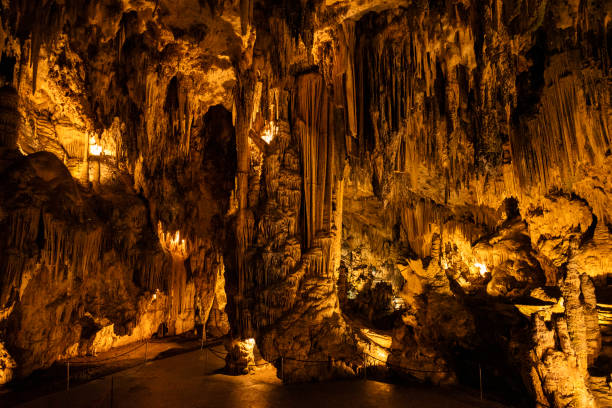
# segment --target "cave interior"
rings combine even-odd
[[[56,370],[68,361],[165,338],[182,337],[198,343],[220,338],[225,350],[226,371],[243,375],[267,363],[284,384],[368,377],[395,383],[418,383],[481,389],[484,376],[489,397],[509,406],[574,407],[612,406],[612,234],[612,1],[599,0],[3,0],[0,5],[0,383],[9,388]]]

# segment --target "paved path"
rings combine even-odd
[[[70,385],[74,387],[97,378],[108,376],[121,371],[141,365],[145,360],[145,354],[148,360],[159,359],[173,355],[199,349],[202,342],[193,338],[181,336],[175,336],[147,342],[138,342],[115,348],[95,356],[77,357],[70,359]],[[0,408],[9,407],[66,389],[67,367],[67,360],[57,362],[48,369],[37,372],[25,379],[4,387],[0,386]],[[220,344],[219,340],[212,339],[211,344]]]
[[[351,380],[289,385],[283,385],[276,377],[276,370],[272,367],[259,368],[254,374],[242,376],[230,376],[218,372],[225,364],[209,351],[203,352],[198,350],[150,362],[73,388],[68,392],[64,391],[42,397],[20,406],[29,408],[50,407],[117,407],[134,408],[142,407],[153,408],[157,407],[266,408],[307,408],[342,407],[358,408],[367,407],[437,408],[502,407],[498,404],[483,402],[459,390],[422,387],[410,387],[365,380]],[[223,352],[223,346],[216,346],[217,352]]]

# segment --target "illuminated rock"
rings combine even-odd
[[[2,343],[0,343],[0,384],[5,384],[12,380],[13,376],[13,371],[16,367],[16,363],[7,351]]]
[[[239,340],[233,340],[225,347],[228,349],[228,353],[225,359],[226,361],[226,369],[232,374],[245,374],[254,369],[255,365],[254,349],[255,347],[255,339],[249,338],[251,339]]]
[[[243,373],[253,362],[252,338],[285,382],[361,376],[365,364],[428,381],[477,387],[476,367],[510,405],[594,406],[587,370],[612,372],[612,352],[607,345],[610,302],[606,295],[611,272],[612,180],[609,27],[612,11],[607,1],[484,0],[404,1],[371,0],[279,1],[146,1],[96,2],[7,0],[1,5],[0,121],[0,338],[14,364],[0,354],[0,378],[22,377],[61,358],[93,353],[156,336],[179,334],[239,339],[228,345],[230,372]],[[384,346],[370,333],[384,333]]]

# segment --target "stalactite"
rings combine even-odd
[[[375,172],[385,174],[390,171],[400,173],[396,178],[411,181],[408,187],[417,188],[422,182],[418,177],[425,172],[437,178],[444,186],[444,201],[448,202],[453,194],[468,186],[476,170],[488,175],[487,161],[497,160],[498,115],[494,100],[483,110],[492,111],[491,118],[483,123],[473,120],[470,111],[477,109],[486,101],[472,98],[476,85],[489,89],[492,85],[490,76],[478,77],[474,47],[475,38],[468,20],[457,15],[455,21],[443,27],[427,23],[436,20],[436,10],[416,10],[413,18],[387,16],[387,21],[376,15],[361,20],[356,33],[355,69],[356,73],[358,132],[359,136],[353,156],[359,165],[370,167],[374,157],[380,157],[383,163],[393,163],[393,167],[383,166]],[[479,152],[486,153],[486,161],[476,161]],[[384,31],[376,28],[383,24],[387,26]],[[391,177],[379,175],[385,180]]]
[[[135,281],[140,286],[150,291],[161,290],[165,289],[166,285],[164,281],[165,277],[165,272],[170,268],[171,256],[161,251],[147,252],[138,253],[138,256],[128,258],[128,265],[135,270]]]
[[[252,22],[253,14],[253,8],[254,0],[240,0],[240,15],[241,29],[242,35],[246,35],[251,26]]]
[[[407,203],[396,210],[399,214],[399,219],[401,220],[402,230],[406,240],[410,245],[411,249],[422,259],[431,255],[432,247],[432,234],[440,228],[436,227],[443,222],[447,211],[439,205],[431,201],[421,198]]]
[[[36,240],[38,236],[40,224],[40,209],[28,208],[13,212],[5,222],[11,234],[6,239],[6,247],[0,250],[0,266],[4,271],[0,280],[0,308],[6,306],[8,301],[13,297],[14,293],[20,289],[22,285],[22,277],[25,270],[28,258],[25,254],[31,253],[36,247]]]
[[[185,294],[187,281],[186,273],[183,260],[172,256],[172,259],[169,272],[167,276],[167,283],[166,285],[169,296],[170,304],[169,310],[170,320],[176,320],[183,310],[183,299]]]
[[[191,105],[190,96],[188,91],[180,82],[177,76],[173,77],[168,86],[164,108],[168,116],[169,133],[179,142],[179,151],[184,154],[188,154],[190,138],[194,113]],[[149,88],[145,83],[144,89],[148,90]],[[147,95],[151,92],[146,91]]]
[[[326,88],[321,76],[317,74],[305,74],[298,78],[294,109],[297,120],[294,126],[295,133],[299,141],[303,170],[305,221],[305,238],[308,247],[312,247],[316,235],[321,231],[330,231],[331,225],[331,198],[334,179],[334,161],[336,153],[332,130],[329,124],[330,116],[330,105]]]
[[[346,103],[347,109],[347,116],[349,133],[353,138],[357,138],[357,105],[355,87],[355,63],[354,59],[355,45],[355,23],[351,21],[345,21],[342,25],[342,31],[344,43],[343,46],[346,54],[340,63],[346,67],[345,76]]]
[[[250,313],[246,305],[251,278],[247,261],[247,250],[253,238],[255,228],[255,221],[252,213],[248,208],[249,166],[250,155],[248,134],[251,129],[251,114],[253,108],[252,82],[249,78],[245,78],[243,83],[239,83],[237,90],[239,94],[236,100],[242,104],[237,106],[236,133],[237,168],[236,175],[236,195],[238,207],[235,222],[236,249],[235,253],[238,295],[236,296],[235,303],[234,317],[241,335],[250,336],[252,327]]]
[[[39,209],[35,208],[26,208],[15,212],[10,215],[10,223],[9,230],[11,233],[8,240],[8,246],[20,250],[25,250],[27,245],[31,245],[36,239],[39,232],[40,218],[41,214]]]
[[[40,2],[35,2],[24,0],[11,0],[10,4],[10,8],[13,13],[12,18],[12,28],[17,37],[21,37],[22,43],[26,40],[29,34],[30,39],[29,52],[29,63],[32,70],[32,93],[36,91],[39,58],[41,47],[51,45],[64,27],[67,22],[71,22],[76,20],[77,13],[82,10],[82,5],[77,1],[56,2],[55,0],[44,0]]]
[[[0,267],[2,267],[4,272],[0,280],[0,307],[4,308],[4,307],[9,306],[9,301],[13,301],[17,300],[14,295],[17,293],[22,284],[22,279],[24,271],[26,270],[27,260],[24,256],[4,250],[2,255],[0,257]]]
[[[605,112],[610,109],[607,86],[599,71],[593,69],[578,71],[567,54],[562,54],[554,59],[544,75],[548,85],[542,96],[540,113],[534,118],[526,120],[519,132],[511,137],[512,152],[515,172],[522,187],[537,186],[543,191],[556,187],[563,187],[570,185],[580,162],[601,164],[611,143],[609,117]],[[574,69],[574,75],[566,75],[567,69]]]
[[[263,328],[268,326],[276,321],[288,310],[292,308],[295,302],[299,284],[306,270],[302,267],[297,269],[295,273],[287,277],[282,283],[269,286],[260,293],[258,305],[257,316],[255,323],[258,328]]]
[[[44,231],[44,247],[42,250],[42,259],[45,264],[53,269],[56,276],[65,265],[68,267],[69,273],[76,272],[79,279],[85,279],[89,273],[96,273],[98,269],[102,245],[103,231],[101,227],[90,229],[86,226],[82,226],[79,228],[69,228],[66,221],[57,220],[51,214],[43,213]]]
[[[24,269],[24,263],[27,258],[22,256],[12,257],[9,251],[16,250],[20,253],[36,253],[40,250],[40,261],[50,270],[52,281],[68,281],[71,288],[77,279],[81,282],[91,274],[95,275],[100,271],[101,253],[104,245],[103,228],[84,225],[76,225],[47,213],[41,214],[41,210],[36,207],[12,213],[10,219],[10,228],[11,234],[6,241],[8,254],[2,257],[2,261],[7,271],[7,277],[3,278],[2,294],[10,293],[11,288],[21,288],[21,274]],[[42,236],[43,242],[39,241]]]

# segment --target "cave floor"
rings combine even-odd
[[[219,372],[225,363],[209,351],[197,350],[153,361],[74,387],[67,391],[53,393],[19,406],[24,407],[216,407],[333,407],[349,406],[353,408],[366,407],[474,407],[503,407],[499,404],[480,400],[469,393],[460,389],[397,385],[375,381],[349,380],[289,385],[282,385],[273,367],[260,368],[250,375],[230,376]],[[219,353],[223,353],[223,345],[213,348]]]
[[[152,339],[148,342],[139,342],[113,348],[105,352],[101,352],[94,356],[73,357],[70,361],[70,383],[72,388],[95,379],[109,376],[121,371],[139,366],[145,361],[145,357],[149,360],[162,359],[175,355],[199,349],[201,344],[200,340],[191,335],[168,336],[160,339]],[[0,407],[12,406],[36,399],[40,397],[60,391],[66,388],[66,360],[57,362],[47,369],[37,371],[30,377],[4,387],[0,386]],[[220,344],[220,339],[211,339],[208,344]]]

